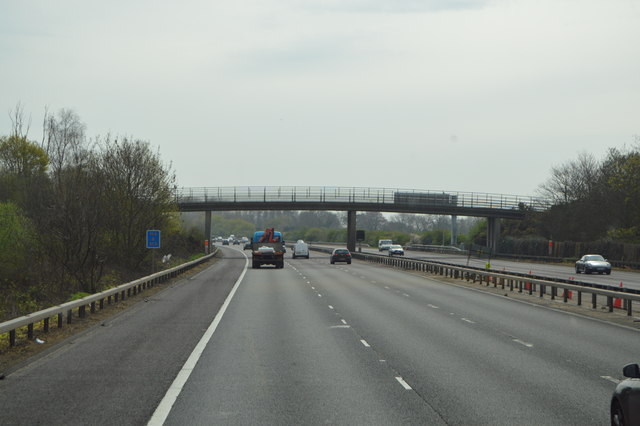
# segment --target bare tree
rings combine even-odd
[[[25,138],[28,134],[31,122],[31,116],[29,116],[28,120],[25,120],[24,114],[24,110],[21,102],[18,102],[13,110],[9,110],[9,116],[12,123],[12,132],[11,136],[15,136],[21,138]]]
[[[387,220],[382,213],[378,212],[364,212],[357,215],[356,223],[358,224],[358,228],[368,230],[381,230],[386,229]]]
[[[592,195],[595,189],[600,182],[601,170],[599,162],[590,154],[584,152],[579,154],[577,159],[556,167],[552,167],[550,179],[539,187],[539,191],[541,195],[550,199],[555,203],[560,204],[564,204],[586,198]]]
[[[85,135],[85,126],[82,122],[77,114],[71,110],[61,109],[57,115],[50,115],[45,109],[45,114],[42,147],[49,157],[51,170],[54,175],[58,173],[66,166],[75,166],[80,165],[85,162],[90,150],[87,146],[87,141]]]
[[[163,164],[158,153],[152,152],[148,143],[140,140],[136,140],[124,137],[120,140],[107,138],[103,142],[103,150],[100,160],[105,196],[109,201],[105,211],[107,215],[106,219],[112,251],[111,256],[119,260],[119,264],[127,266],[132,269],[137,268],[148,254],[144,244],[145,230],[166,228],[172,218],[168,213],[175,210],[172,188],[176,179],[169,167]]]

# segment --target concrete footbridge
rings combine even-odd
[[[356,211],[448,215],[452,215],[452,243],[456,244],[456,216],[488,217],[488,247],[495,247],[499,233],[499,219],[522,219],[528,211],[545,211],[551,206],[550,202],[539,197],[470,192],[432,191],[426,190],[352,187],[290,186],[248,186],[246,187],[211,187],[177,188],[175,192],[175,200],[180,211],[204,211],[206,215],[205,234],[208,239],[212,211],[281,210],[347,211],[348,221],[348,248],[355,251],[356,239]]]

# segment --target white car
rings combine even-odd
[[[391,245],[388,250],[389,256],[398,255],[404,256],[404,251],[401,245],[394,244],[396,245]]]
[[[392,244],[393,246],[393,241],[389,239],[380,239],[378,245],[379,251],[389,250],[388,249]]]

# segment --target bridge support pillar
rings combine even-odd
[[[347,212],[347,249],[351,251],[351,252],[355,252],[356,248],[356,211],[351,210]]]
[[[206,254],[208,254],[208,250],[210,250],[212,242],[211,241],[211,211],[207,210],[206,212],[205,210],[205,223],[204,236],[204,240],[209,240],[209,245],[205,246],[205,250],[207,250]]]
[[[451,218],[451,234],[450,245],[452,246],[456,246],[457,244],[457,215],[452,215]]]
[[[487,245],[493,255],[497,252],[500,233],[500,222],[499,218],[493,217],[489,217],[487,224]]]

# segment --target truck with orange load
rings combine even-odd
[[[273,265],[277,268],[284,268],[284,263],[285,243],[282,234],[278,231],[274,231],[274,228],[268,228],[264,231],[258,231],[254,233],[252,240],[252,268],[256,269],[261,267],[263,265]]]

